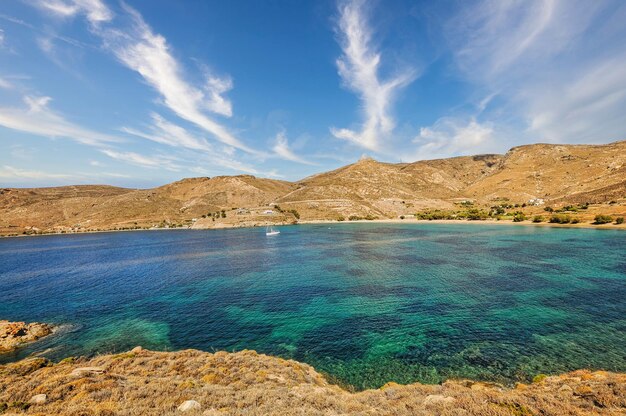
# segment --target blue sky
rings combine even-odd
[[[0,186],[43,186],[98,183],[135,187],[155,186],[185,177],[242,174],[293,180],[351,163],[365,154],[382,161],[399,162],[482,153],[501,153],[516,145],[539,142],[562,143],[604,143],[626,139],[626,3],[622,1],[554,0],[402,1],[295,1],[35,0],[0,1]]]

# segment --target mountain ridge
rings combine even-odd
[[[602,145],[533,144],[514,147],[504,154],[486,154],[417,161],[410,163],[387,163],[368,158],[293,182],[242,175],[186,178],[154,188],[144,189],[123,188],[106,185],[79,185],[39,188],[0,188],[0,235],[43,231],[52,232],[183,226],[198,228],[256,225],[293,222],[297,220],[339,220],[351,218],[395,218],[426,210],[455,210],[462,201],[468,201],[476,207],[485,209],[504,202],[521,206],[533,200],[541,200],[550,205],[560,206],[573,203],[604,204],[626,198],[626,140]]]

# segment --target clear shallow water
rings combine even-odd
[[[582,367],[626,371],[626,233],[613,230],[564,229],[466,224],[335,224],[282,227],[280,237],[266,238],[263,229],[127,232],[11,239],[0,239],[0,318],[66,324],[61,333],[11,355],[0,356],[0,361],[14,360],[42,350],[50,358],[126,350],[137,345],[160,350],[195,348],[209,351],[249,349],[306,362],[341,382],[360,388],[377,387],[387,382],[438,382],[452,376],[506,382],[525,380],[539,373],[557,373]]]

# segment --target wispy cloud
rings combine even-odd
[[[124,65],[140,74],[146,82],[160,94],[164,104],[178,116],[198,126],[223,143],[249,153],[256,154],[260,153],[241,142],[222,125],[207,115],[205,110],[224,116],[232,116],[232,104],[222,95],[232,88],[232,80],[228,77],[220,78],[208,73],[204,87],[195,87],[184,78],[180,63],[172,56],[169,45],[164,37],[153,32],[137,11],[128,6],[122,5],[131,20],[131,24],[123,30],[112,28],[95,28],[94,32],[101,36],[106,46],[117,58]]]
[[[203,79],[201,83],[191,82],[185,72],[183,65],[175,58],[165,37],[153,31],[138,11],[122,2],[120,12],[116,15],[100,0],[40,0],[38,6],[60,16],[69,17],[84,15],[91,24],[89,30],[102,40],[105,50],[109,51],[120,63],[139,74],[145,82],[160,95],[160,103],[182,119],[198,127],[211,138],[221,142],[223,146],[215,146],[207,140],[154,112],[151,115],[151,121],[145,129],[128,126],[121,128],[124,133],[157,143],[177,148],[178,161],[165,160],[161,157],[119,150],[109,147],[100,150],[106,155],[119,161],[150,168],[159,166],[171,170],[181,170],[180,162],[186,167],[195,161],[210,164],[212,168],[223,168],[257,174],[257,169],[235,159],[235,148],[256,157],[268,157],[267,153],[250,148],[233,135],[223,124],[215,120],[213,115],[228,117],[233,116],[233,106],[225,94],[233,88],[233,80],[229,75],[219,76],[205,64],[198,63]],[[39,47],[53,57],[54,47],[50,38],[41,37]]]
[[[489,123],[480,124],[474,117],[467,120],[448,117],[440,119],[431,127],[422,127],[419,134],[413,141],[417,146],[416,152],[409,152],[402,156],[402,160],[406,162],[410,162],[421,159],[445,157],[479,153],[493,145],[494,133],[493,126]]]
[[[79,173],[69,174],[36,170],[19,168],[13,166],[5,165],[0,167],[0,179],[17,184],[21,186],[28,185],[35,185],[43,183],[47,185],[53,184],[58,185],[62,185],[88,183],[101,182],[105,181],[109,178],[122,179],[120,178],[128,179],[132,176],[113,172],[98,172],[97,174],[87,173]]]
[[[129,134],[159,143],[174,147],[181,147],[194,150],[213,151],[212,147],[206,140],[192,136],[187,130],[180,126],[170,122],[155,112],[150,115],[153,122],[148,132],[144,132],[124,126],[121,130]]]
[[[106,143],[121,142],[120,138],[110,135],[101,133],[81,126],[66,119],[61,115],[50,108],[49,105],[51,98],[46,96],[26,96],[22,98],[27,107],[0,107],[0,126],[24,132],[38,135],[46,137],[60,137],[70,139],[80,143],[95,146],[101,146]]]
[[[61,17],[72,17],[79,14],[84,14],[91,24],[96,24],[108,21],[113,18],[113,13],[104,3],[99,0],[35,0],[35,5],[40,8]]]
[[[183,66],[172,55],[170,46],[164,36],[154,32],[144,20],[140,13],[125,3],[121,3],[124,14],[115,19],[112,11],[100,0],[39,0],[37,5],[58,15],[68,17],[84,14],[91,24],[91,31],[102,39],[106,48],[125,66],[141,75],[146,82],[160,94],[163,104],[180,117],[198,126],[209,133],[220,142],[251,154],[260,155],[264,153],[248,147],[236,137],[222,124],[213,119],[207,112],[227,117],[233,116],[232,103],[223,95],[234,87],[232,79],[228,76],[219,77],[204,65],[202,67],[205,79],[203,85],[197,86],[187,80],[184,74]]]
[[[312,165],[317,165],[297,155],[290,149],[287,137],[286,136],[286,132],[282,131],[277,134],[275,139],[275,143],[272,150],[280,157],[287,160],[303,164]]]
[[[559,0],[505,1],[483,0],[464,4],[458,13],[444,27],[451,48],[461,71],[470,80],[486,91],[498,91],[498,96],[508,108],[505,123],[516,117],[526,126],[525,141],[580,142],[602,142],[626,138],[626,127],[621,120],[626,102],[626,45],[623,40],[626,36],[626,4],[621,1],[608,1],[598,2]]]
[[[101,152],[113,159],[148,168],[161,168],[172,171],[180,171],[181,167],[175,162],[175,158],[162,156],[148,156],[132,152],[126,152],[107,149],[102,149]]]
[[[193,155],[195,159],[202,160],[215,167],[221,167],[231,170],[254,174],[260,173],[254,168],[233,158],[233,149],[227,146],[219,147],[213,146],[204,139],[193,134],[183,127],[169,121],[154,112],[151,117],[153,122],[149,127],[147,131],[141,131],[131,128],[125,127],[121,129],[124,132],[148,140],[176,148],[194,151]],[[209,174],[203,171],[202,174]]]
[[[395,97],[398,92],[415,78],[416,74],[414,70],[409,68],[401,69],[393,76],[386,80],[381,80],[379,73],[382,56],[373,44],[372,39],[373,32],[368,22],[366,15],[367,2],[363,0],[353,0],[340,3],[339,10],[340,16],[338,29],[343,55],[336,61],[339,73],[345,85],[360,96],[365,120],[359,131],[344,128],[340,129],[331,128],[331,132],[335,137],[348,140],[358,145],[374,151],[380,151],[381,141],[387,139],[395,126],[395,121],[391,113],[391,108]]]
[[[21,169],[6,165],[0,167],[0,178],[7,180],[37,180],[60,179],[71,179],[78,178],[74,175],[63,174],[38,171]]]
[[[1,77],[0,78],[0,88],[6,89],[10,89],[13,87],[11,83],[5,79]]]

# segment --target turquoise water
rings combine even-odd
[[[307,362],[339,382],[359,388],[378,387],[388,381],[437,383],[452,376],[512,383],[542,373],[556,373],[579,368],[626,371],[626,233],[615,230],[572,229],[466,224],[334,224],[282,227],[280,236],[267,238],[262,229],[156,231],[73,235],[0,240],[0,319],[52,322],[63,326],[57,335],[12,354],[0,356],[0,361],[15,360],[38,351],[53,359],[74,355],[124,351],[135,346],[161,350],[195,348],[210,351],[248,349]]]

